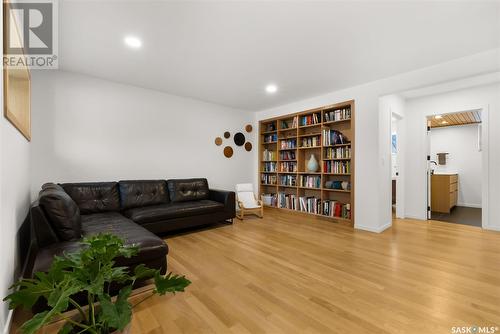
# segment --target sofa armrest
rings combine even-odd
[[[210,189],[209,192],[209,199],[218,202],[223,203],[225,207],[225,211],[230,213],[235,216],[236,211],[235,196],[235,192],[231,191],[218,190],[214,189]]]

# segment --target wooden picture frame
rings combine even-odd
[[[31,141],[31,77],[29,67],[25,65],[17,67],[16,69],[3,67],[4,117],[10,121],[21,133],[28,141]],[[19,30],[16,22],[14,28],[17,31],[11,35],[8,22],[9,8],[9,3],[3,2],[3,48],[5,53],[11,37],[16,38],[20,41]]]

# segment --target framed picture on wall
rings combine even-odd
[[[27,65],[19,64],[14,67],[4,66],[3,73],[4,115],[21,133],[29,142],[31,139],[31,103],[30,99],[31,93],[31,80],[29,67]],[[9,45],[23,45],[19,32],[20,30],[16,19],[13,15],[8,2],[3,2],[3,42],[4,40],[3,50],[7,50]],[[4,57],[9,57],[9,54],[4,54]]]

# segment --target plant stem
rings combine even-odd
[[[89,312],[89,320],[90,324],[95,326],[95,310],[93,300],[93,298],[90,292],[88,294]]]
[[[89,331],[95,334],[97,334],[97,331],[89,326],[79,323],[75,321],[70,318],[62,316],[63,319],[72,324],[79,327]]]
[[[69,298],[69,302],[77,309],[82,317],[82,320],[86,323],[88,323],[86,314],[85,313],[81,307],[76,301],[71,298]]]

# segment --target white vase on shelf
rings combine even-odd
[[[316,159],[314,154],[311,154],[311,156],[308,162],[307,163],[307,171],[313,173],[318,171],[319,167],[318,161]]]

